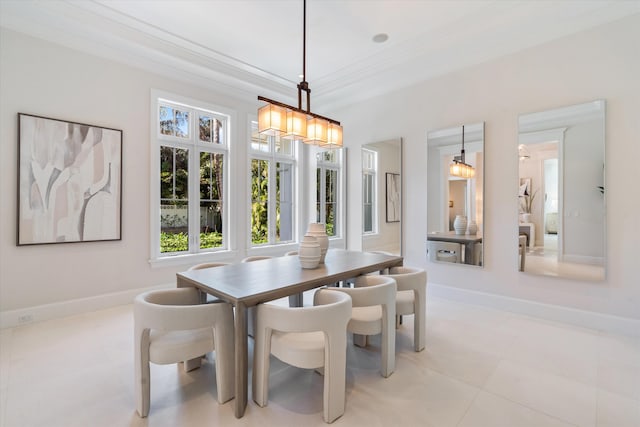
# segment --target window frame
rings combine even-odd
[[[345,235],[345,191],[344,187],[345,179],[344,175],[345,167],[345,148],[341,149],[319,149],[316,153],[316,168],[314,176],[314,181],[318,186],[318,170],[320,170],[320,188],[315,190],[316,200],[314,206],[313,218],[318,222],[322,222],[326,224],[326,170],[336,171],[337,182],[335,186],[336,190],[336,223],[334,226],[334,235],[328,235],[330,241],[334,241],[343,240]],[[328,152],[332,152],[337,155],[334,161],[328,161],[323,158],[322,154]],[[318,201],[318,193],[320,197]]]
[[[261,142],[267,144],[267,150],[255,149],[251,146],[254,140],[254,132],[257,132],[257,116],[251,116],[248,121],[247,169],[248,186],[247,184],[248,214],[247,250],[251,250],[259,248],[271,247],[294,244],[298,242],[298,221],[299,213],[297,209],[298,190],[299,184],[298,157],[299,151],[295,142],[290,142],[290,153],[284,153],[276,151],[277,137],[271,137],[261,138]],[[253,244],[252,229],[252,160],[259,160],[266,161],[268,165],[268,174],[269,178],[267,196],[268,242]],[[277,163],[287,163],[292,167],[291,184],[291,240],[277,241],[277,225],[275,213],[277,209],[276,191],[277,179]]]
[[[224,107],[170,93],[152,89],[150,106],[150,207],[149,211],[150,221],[150,261],[151,266],[193,263],[216,256],[217,259],[230,258],[232,254],[231,248],[233,240],[232,227],[229,212],[232,203],[233,181],[230,176],[233,140],[233,128],[236,117],[235,111]],[[160,162],[160,147],[171,147],[189,150],[188,159],[189,176],[188,181],[188,212],[189,250],[184,252],[162,253],[160,245],[161,217],[157,214],[161,200],[159,180],[161,167]],[[222,217],[222,246],[212,248],[200,248],[200,217],[199,213],[200,207],[200,153],[223,154]],[[162,105],[181,107],[193,114],[190,120],[190,138],[182,138],[177,136],[165,135],[160,132],[160,109]],[[200,113],[223,120],[224,141],[219,144],[200,141],[199,134]],[[194,168],[198,173],[193,173]]]

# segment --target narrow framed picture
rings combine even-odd
[[[400,221],[401,209],[401,202],[400,198],[401,190],[400,174],[392,173],[386,173],[386,222],[388,223]]]
[[[18,246],[27,245],[98,241],[121,240],[122,208],[122,130],[18,113],[18,162],[17,223],[16,242]]]

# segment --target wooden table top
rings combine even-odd
[[[304,290],[308,290],[360,275],[360,274],[383,269],[402,264],[403,257],[364,252],[330,249],[327,254],[325,262],[315,269],[302,269],[297,256],[285,256],[245,263],[239,263],[207,269],[195,270],[178,273],[178,280],[183,284],[188,283],[208,293],[235,305],[239,302],[249,306],[287,296]]]
[[[463,234],[459,235],[454,232],[456,231],[448,231],[444,232],[433,232],[427,234],[427,240],[436,241],[442,241],[460,243],[464,244],[482,241],[482,233],[478,232],[479,233],[473,235],[467,234]]]

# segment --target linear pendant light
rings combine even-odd
[[[257,99],[267,103],[258,109],[258,131],[261,135],[276,136],[287,139],[301,141],[307,144],[317,145],[327,148],[341,148],[343,144],[343,130],[340,122],[311,112],[310,105],[310,91],[306,76],[306,0],[303,0],[303,68],[302,81],[297,85],[298,91],[298,108],[260,96]],[[306,109],[302,109],[302,92],[305,92],[306,100]]]
[[[463,178],[473,178],[475,175],[475,169],[470,165],[465,162],[464,136],[464,124],[462,127],[462,145],[460,159],[454,158],[453,162],[450,166],[450,175]]]

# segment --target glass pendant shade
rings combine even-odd
[[[291,110],[286,111],[286,131],[283,137],[287,139],[296,140],[304,140],[307,136],[307,117],[305,113]]]
[[[287,131],[286,114],[286,109],[269,103],[258,110],[258,131],[260,134],[267,135],[276,136],[286,132]]]
[[[322,144],[322,147],[327,148],[341,148],[343,145],[343,129],[340,125],[333,123],[329,122],[328,127],[327,138],[327,142],[324,144]]]
[[[305,143],[310,144],[319,145],[323,145],[327,143],[327,134],[329,121],[313,117],[307,121],[307,139],[304,140]]]

